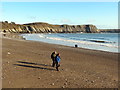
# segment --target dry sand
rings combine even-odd
[[[4,38],[3,40],[2,47],[2,85],[3,88],[118,88],[118,54],[114,53],[99,51],[71,47],[59,45],[50,44],[39,42],[32,41],[18,40]],[[60,71],[56,71],[55,67],[51,67],[52,60],[51,60],[50,56],[53,51],[58,51],[61,55],[61,64]]]

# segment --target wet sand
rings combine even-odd
[[[3,38],[2,49],[2,87],[5,88],[118,88],[118,55],[117,53],[113,53],[101,51],[93,50],[78,48],[71,47],[59,45],[43,43],[41,42],[30,41],[22,40],[18,40]],[[55,67],[51,67],[52,60],[51,60],[50,56],[53,51],[58,51],[61,55],[61,64],[60,71],[56,71]]]

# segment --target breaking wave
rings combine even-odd
[[[118,46],[117,38],[115,41],[114,39],[112,40],[107,36],[106,38],[104,34],[102,37],[97,37],[99,36],[92,34],[94,35],[93,37],[90,33],[89,35],[91,35],[90,37],[86,36],[89,34],[53,34],[49,33],[51,34],[25,34],[21,35],[23,36],[28,40],[32,40],[46,42],[48,43],[59,44],[70,46],[74,46],[76,44],[80,47],[85,48],[96,49],[98,50],[109,51],[113,52],[110,50],[115,50],[115,52],[118,52],[118,47],[120,47],[120,46]]]

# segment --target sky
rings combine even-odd
[[[61,25],[62,24],[77,25],[92,24],[97,26],[97,28],[102,29],[117,29],[118,27],[118,2],[1,2],[0,4],[1,10],[0,8],[1,14],[0,22],[1,21],[5,21],[14,22],[18,24],[22,24],[36,22],[44,22],[52,24],[57,24]]]
[[[119,2],[119,0],[0,0],[3,2]]]

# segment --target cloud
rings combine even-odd
[[[96,25],[98,29],[118,29],[118,26],[116,25]]]
[[[28,16],[28,19],[36,20],[38,18],[35,16]]]
[[[73,22],[69,19],[63,19],[59,21],[61,22],[59,23],[68,24],[72,24]]]

